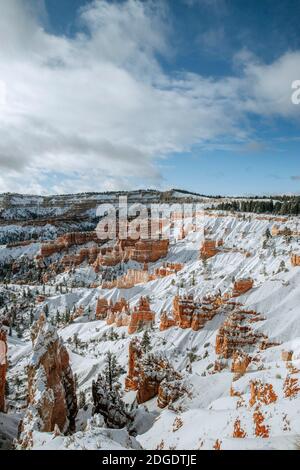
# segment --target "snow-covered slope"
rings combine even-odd
[[[68,348],[73,371],[77,376],[78,392],[84,392],[90,407],[85,416],[81,409],[78,418],[78,432],[70,437],[39,433],[34,436],[34,448],[107,449],[141,448],[150,449],[285,449],[295,448],[300,434],[300,348],[300,267],[291,265],[291,253],[299,253],[300,234],[289,237],[268,235],[276,223],[273,217],[264,217],[254,214],[235,215],[212,213],[204,217],[205,237],[223,241],[220,251],[204,263],[199,255],[203,237],[203,230],[188,233],[183,240],[172,238],[167,258],[148,265],[151,273],[165,262],[182,263],[183,269],[177,273],[126,289],[90,287],[91,283],[101,284],[91,267],[84,263],[71,272],[60,273],[45,286],[22,286],[18,284],[3,286],[3,293],[7,296],[6,305],[10,308],[26,288],[47,295],[34,307],[30,314],[37,318],[46,305],[49,319],[55,321],[68,309],[72,311],[82,308],[84,314],[68,325],[58,323],[59,334]],[[113,351],[124,370],[128,371],[128,348],[132,337],[125,326],[118,328],[95,318],[96,304],[99,297],[115,302],[122,297],[129,301],[131,309],[137,305],[141,296],[149,297],[151,309],[155,314],[155,325],[150,332],[152,352],[161,353],[183,378],[187,391],[172,407],[160,409],[155,398],[139,406],[146,426],[137,426],[138,434],[133,438],[124,430],[107,430],[102,422],[91,421],[92,383],[105,366],[105,352]],[[247,351],[253,359],[243,375],[231,371],[231,358],[225,360],[222,368],[218,371],[214,365],[221,359],[216,351],[216,337],[230,313],[226,306],[219,309],[216,315],[197,331],[174,326],[164,331],[159,330],[161,312],[166,311],[171,317],[173,300],[176,295],[193,295],[194,300],[201,303],[205,296],[220,295],[228,300],[235,280],[251,278],[255,284],[251,290],[232,300],[244,310],[257,312],[261,320],[250,324],[254,335],[265,335],[268,342],[267,348],[261,348],[258,341]],[[14,330],[8,341],[10,366],[7,378],[11,388],[8,399],[9,413],[2,421],[7,434],[12,435],[10,418],[14,422],[16,412],[21,414],[24,407],[27,383],[25,369],[32,348],[27,328],[20,334]],[[271,385],[275,398],[266,404],[263,398],[251,405],[251,383]],[[37,243],[28,246],[9,249],[9,258],[34,257],[39,248]],[[124,401],[131,403],[135,395],[132,391],[126,392],[124,387],[126,372],[121,377]],[[292,231],[297,232],[299,220],[295,216],[287,221]],[[287,391],[287,381],[294,380],[296,392],[289,395]],[[75,277],[85,282],[86,287],[71,287]],[[8,259],[8,249],[4,247],[0,250],[0,261]],[[122,271],[139,264],[130,264],[115,268]],[[29,315],[29,306],[23,306],[24,317]],[[291,352],[291,360],[285,361],[284,352]],[[140,338],[144,335],[142,331],[134,335]],[[0,309],[2,313],[6,307],[2,305]],[[173,197],[182,197],[177,192]],[[64,290],[57,289],[63,284]],[[260,431],[263,425],[266,432]]]

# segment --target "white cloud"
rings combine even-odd
[[[241,77],[215,80],[184,72],[172,77],[161,69],[157,55],[171,56],[172,52],[169,36],[168,15],[162,2],[142,2],[130,0],[124,3],[110,3],[96,0],[80,11],[80,23],[85,29],[74,38],[56,36],[47,32],[42,26],[41,18],[46,17],[43,2],[38,0],[0,0],[0,42],[5,45],[0,50],[0,80],[6,84],[6,101],[0,109],[0,190],[35,192],[66,192],[83,190],[126,189],[133,185],[159,185],[163,181],[155,161],[174,152],[188,151],[195,144],[204,145],[208,142],[219,142],[223,138],[244,142],[247,137],[243,129],[247,111],[288,115],[295,112],[285,103],[287,82],[299,65],[299,55],[291,54],[270,65],[256,64],[254,60],[243,61]]]

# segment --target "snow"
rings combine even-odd
[[[151,272],[164,261],[183,263],[184,267],[178,274],[159,279],[127,289],[75,288],[64,294],[52,291],[45,301],[49,308],[49,317],[54,319],[57,309],[61,314],[68,308],[84,306],[85,316],[57,332],[69,350],[72,371],[78,376],[78,391],[84,391],[90,401],[92,382],[103,369],[105,353],[111,351],[116,354],[121,367],[127,368],[130,337],[125,327],[107,326],[105,321],[95,321],[94,315],[97,299],[101,297],[115,301],[124,296],[133,308],[142,296],[149,296],[157,320],[151,334],[152,350],[158,354],[163,353],[177,371],[182,374],[190,393],[179,400],[174,410],[157,408],[156,398],[138,408],[138,435],[132,439],[125,430],[111,430],[93,422],[86,428],[88,416],[81,412],[80,430],[70,437],[34,432],[34,449],[108,449],[141,448],[212,449],[218,439],[222,449],[295,449],[300,433],[300,395],[287,399],[284,394],[284,383],[289,371],[282,357],[282,351],[293,351],[293,367],[300,370],[300,267],[291,267],[290,254],[299,251],[299,238],[295,237],[288,241],[282,237],[272,237],[263,247],[265,230],[271,230],[275,222],[255,215],[243,214],[239,217],[219,213],[218,217],[212,215],[204,220],[206,228],[213,238],[224,240],[224,250],[207,261],[207,273],[198,257],[203,237],[202,231],[188,234],[184,240],[173,238],[167,258],[148,265]],[[252,277],[255,288],[235,300],[242,303],[245,309],[256,310],[264,320],[251,325],[253,329],[265,334],[278,345],[262,351],[257,348],[254,352],[258,362],[252,362],[244,376],[236,378],[229,368],[213,374],[213,366],[216,359],[215,344],[217,332],[228,314],[225,309],[219,313],[198,332],[174,327],[162,332],[158,329],[161,312],[165,310],[171,315],[173,297],[178,293],[191,293],[198,301],[209,293],[230,291],[233,279]],[[254,409],[249,405],[250,384],[253,379],[272,384],[277,397],[277,402],[260,406],[271,435],[265,439],[255,437],[253,415]],[[13,337],[8,338],[10,368],[9,379],[23,374],[32,352],[31,342]],[[38,251],[39,243],[20,248],[0,248],[0,262],[25,256],[34,257]],[[88,266],[76,267],[76,275],[80,279],[94,281],[96,276]],[[233,438],[234,423],[238,417],[247,436],[242,439]],[[189,351],[196,355],[191,373],[186,371]],[[123,394],[126,403],[133,403],[135,396],[134,391]],[[72,277],[66,272],[54,279],[54,284]],[[289,219],[289,226],[295,229],[300,220],[295,217]],[[105,337],[113,328],[119,337],[114,340]],[[75,333],[83,346],[76,349],[73,340]],[[230,394],[231,385],[241,398]],[[37,314],[41,312],[45,303],[36,308]],[[6,421],[5,427],[7,434],[11,424]],[[300,372],[294,372],[293,377],[300,379]],[[282,260],[286,267],[279,272]],[[173,197],[181,197],[181,193],[175,193]],[[123,386],[125,373],[120,379]]]

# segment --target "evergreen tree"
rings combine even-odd
[[[151,347],[151,339],[149,334],[148,331],[145,331],[143,335],[143,337],[141,343],[141,347],[144,353],[150,352],[149,351]]]
[[[80,391],[79,396],[79,408],[82,409],[86,407],[86,397],[84,392],[82,391]]]
[[[109,390],[113,390],[115,384],[117,383],[120,376],[123,372],[123,370],[117,361],[116,355],[114,354],[110,351],[106,352],[105,365],[104,374]]]

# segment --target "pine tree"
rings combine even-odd
[[[106,352],[104,375],[110,391],[112,391],[120,376],[123,372],[123,370],[117,361],[116,355],[114,354],[110,351]]]
[[[80,391],[79,398],[79,408],[81,409],[85,408],[86,404],[86,397],[84,392],[82,391]]]
[[[145,331],[143,335],[143,337],[141,343],[141,347],[144,353],[146,353],[150,350],[151,346],[151,339],[149,334],[148,331]]]
[[[271,237],[271,233],[269,229],[270,228],[267,228],[265,234],[264,233],[265,238],[270,239],[272,236]]]
[[[47,303],[44,308],[44,312],[46,317],[47,318],[49,314],[49,307]]]

